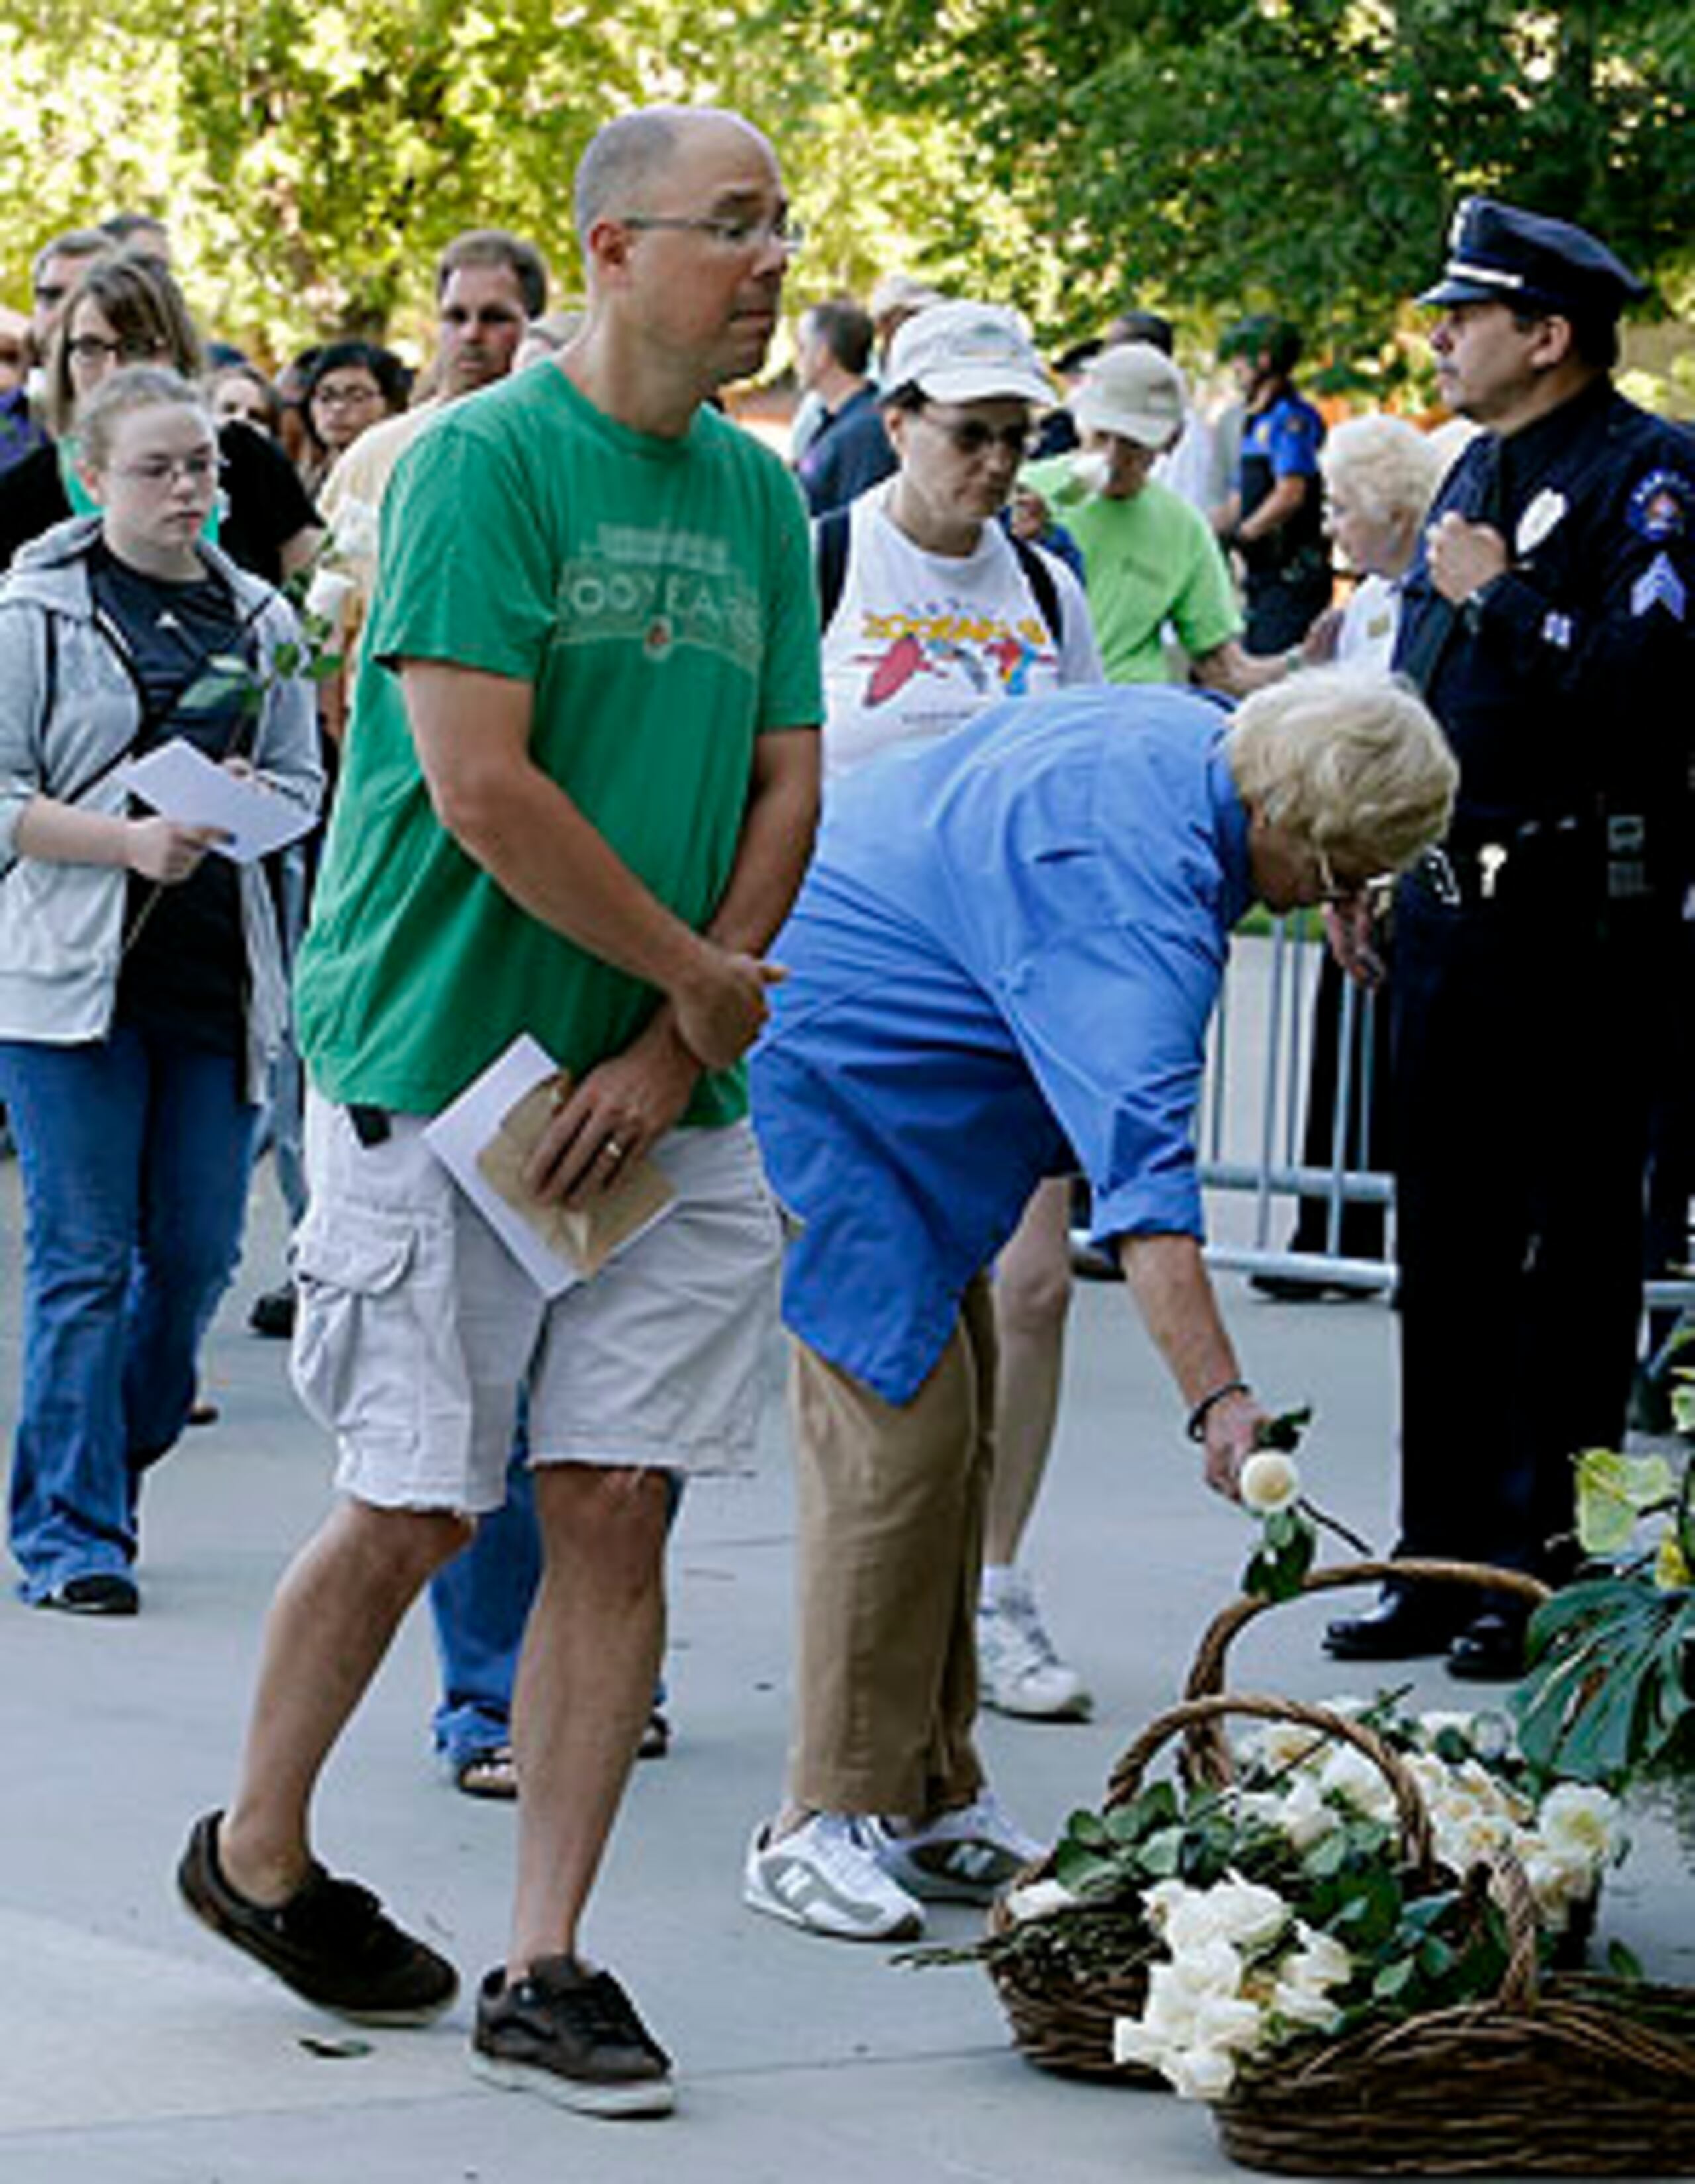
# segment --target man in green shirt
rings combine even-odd
[[[1090,361],[1070,405],[1082,437],[1082,452],[1028,465],[1021,474],[1017,528],[1036,540],[1049,520],[1063,524],[1082,552],[1089,604],[1108,680],[1125,683],[1170,681],[1172,671],[1161,634],[1169,623],[1189,659],[1194,680],[1238,697],[1285,672],[1281,661],[1252,662],[1239,642],[1243,624],[1225,560],[1205,519],[1181,497],[1150,477],[1154,462],[1182,432],[1186,390],[1181,370],[1153,345],[1139,341],[1104,350]]]
[[[514,1726],[520,1788],[517,1890],[507,1960],[481,1983],[472,2059],[481,2075],[592,2114],[662,2114],[673,2104],[669,2062],[615,1981],[579,1958],[578,1925],[647,1715],[663,1636],[666,1473],[744,1461],[759,1411],[760,1348],[773,1304],[777,1228],[748,1130],[739,1058],[765,1017],[766,945],[799,883],[815,818],[820,693],[809,554],[800,503],[781,463],[708,406],[715,390],[757,370],[775,326],[792,237],[771,148],[736,115],[659,108],[609,124],[579,166],[575,209],[591,295],[586,330],[559,358],[452,408],[402,459],[383,504],[381,574],[356,694],[354,728],[297,1000],[314,1089],[307,1129],[313,1209],[297,1241],[297,1386],[336,1437],[342,1500],[285,1576],[272,1608],[236,1798],[197,1825],[178,1877],[196,1914],[313,2000],[354,2017],[417,2022],[452,2001],[455,1970],[311,1858],[307,1818],[316,1779],[418,1590],[501,1497],[519,1389],[524,1388],[545,1568],[520,1666]],[[652,1157],[674,1195],[597,1273],[550,1300],[530,1281],[427,1149],[422,1127],[524,1033],[569,1071],[524,1178],[540,1200],[591,1212],[634,1160]]]

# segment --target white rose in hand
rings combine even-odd
[[[1260,1450],[1248,1457],[1241,1468],[1238,1483],[1242,1503],[1252,1514],[1269,1516],[1292,1506],[1300,1497],[1301,1482],[1298,1466],[1288,1454],[1277,1450]]]

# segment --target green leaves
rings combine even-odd
[[[1264,1521],[1261,1546],[1250,1559],[1242,1579],[1242,1591],[1276,1602],[1297,1596],[1316,1553],[1317,1533],[1310,1520],[1297,1507],[1275,1512]]]
[[[1668,1504],[1675,1490],[1672,1470],[1664,1456],[1631,1457],[1609,1450],[1592,1449],[1581,1452],[1576,1460],[1578,1537],[1587,1552],[1595,1555],[1614,1555],[1631,1545],[1639,1518],[1647,1511]]]
[[[1681,1750],[1695,1714],[1686,1681],[1687,1652],[1695,1628],[1695,1594],[1659,1591],[1639,1576],[1623,1575],[1581,1583],[1564,1590],[1537,1610],[1530,1627],[1531,1670],[1511,1699],[1523,1753],[1536,1769],[1587,1781],[1613,1785],[1635,1771],[1665,1764]]]

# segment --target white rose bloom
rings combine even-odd
[[[1005,1909],[1014,1923],[1024,1923],[1050,1917],[1073,1906],[1078,1901],[1073,1892],[1054,1879],[1036,1880],[1008,1892],[1003,1900]]]
[[[1168,2042],[1139,2020],[1120,2016],[1114,2021],[1114,2061],[1120,2065],[1139,2064],[1157,2070],[1163,2069],[1170,2048]]]
[[[1230,1873],[1209,1892],[1209,1901],[1219,1915],[1222,1933],[1239,1948],[1252,1950],[1272,1942],[1287,1926],[1291,1914],[1286,1900],[1275,1891]]]
[[[1140,2020],[1149,2036],[1170,2045],[1181,2045],[1192,2037],[1199,1997],[1175,1979],[1173,1965],[1157,1965],[1150,1974],[1148,1998]]]
[[[377,508],[362,500],[348,498],[339,510],[328,551],[331,554],[359,559],[375,560],[379,553],[380,521]]]
[[[1559,1784],[1542,1802],[1536,1819],[1537,1830],[1551,1855],[1562,1862],[1586,1862],[1591,1872],[1598,1871],[1615,1853],[1620,1838],[1618,1807],[1610,1795],[1600,1788],[1572,1783]]]
[[[1443,1814],[1437,1814],[1434,1832],[1437,1855],[1442,1863],[1462,1871],[1509,1844],[1514,1832],[1505,1817],[1472,1810],[1452,1816]]]
[[[1397,1815],[1393,1794],[1381,1772],[1363,1752],[1350,1746],[1337,1747],[1327,1758],[1320,1779],[1320,1786],[1328,1794],[1338,1796],[1365,1818],[1392,1823]]]
[[[1194,2038],[1196,2045],[1244,2053],[1256,2046],[1264,2036],[1264,2022],[1261,2008],[1252,2000],[1219,1995],[1206,1997],[1196,2012]]]
[[[1524,1871],[1537,1904],[1540,1921],[1551,1933],[1564,1931],[1573,1904],[1588,1896],[1595,1883],[1594,1869],[1583,1859],[1570,1859],[1546,1852],[1531,1852],[1523,1858]]]
[[[1342,1824],[1342,1815],[1326,1801],[1317,1782],[1309,1775],[1298,1776],[1283,1798],[1277,1823],[1293,1846],[1299,1850],[1306,1850]]]
[[[1298,1922],[1296,1930],[1297,1949],[1285,1958],[1281,1969],[1284,1980],[1310,1987],[1325,1987],[1345,1983],[1353,1970],[1353,1959],[1348,1947],[1333,1936]]]
[[[1157,1969],[1168,1972],[1174,1982],[1194,1997],[1212,1994],[1235,1995],[1240,1992],[1242,1968],[1242,1958],[1236,1947],[1224,1936],[1215,1933],[1209,1938],[1180,1948],[1175,1943],[1171,1964]]]
[[[1225,2049],[1202,2047],[1173,2053],[1164,2064],[1164,2074],[1181,2098],[1213,2100],[1220,2098],[1228,2092],[1236,2073],[1235,2056]]]
[[[1322,1988],[1281,1980],[1273,1990],[1270,2006],[1275,2014],[1290,2024],[1325,2031],[1332,2029],[1340,2016],[1337,2007]]]
[[[1166,1935],[1171,1918],[1180,1908],[1190,1903],[1202,1900],[1203,1892],[1175,1879],[1167,1879],[1154,1883],[1143,1892],[1144,1906],[1150,1923],[1157,1933]]]
[[[1318,1731],[1293,1722],[1275,1721],[1259,1724],[1238,1741],[1237,1750],[1247,1763],[1260,1766],[1270,1772],[1281,1773],[1321,1758],[1328,1742]]]
[[[1302,1485],[1298,1466],[1286,1452],[1266,1449],[1251,1455],[1242,1467],[1237,1481],[1242,1505],[1255,1515],[1269,1515],[1287,1507],[1298,1499]]]
[[[1469,1746],[1472,1743],[1475,1717],[1471,1713],[1452,1710],[1431,1710],[1417,1715],[1414,1725],[1424,1746],[1427,1748],[1433,1746],[1437,1737],[1446,1732],[1456,1732]]]

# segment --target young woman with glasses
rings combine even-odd
[[[285,973],[273,895],[263,866],[216,855],[214,832],[147,811],[125,788],[124,763],[181,738],[207,756],[315,811],[321,780],[310,686],[278,664],[279,647],[298,647],[299,627],[284,601],[205,537],[220,462],[213,421],[196,389],[158,365],[140,364],[107,375],[79,405],[78,487],[92,507],[26,546],[0,585],[0,1089],[19,1151],[27,1216],[23,1386],[10,1483],[9,1538],[26,1601],[83,1614],[133,1614],[140,1478],[177,1440],[194,1397],[197,1349],[238,1256],[256,1101],[286,1021]]]
[[[122,253],[89,261],[64,308],[47,358],[47,420],[55,441],[0,476],[0,569],[11,560],[21,545],[72,514],[92,509],[80,474],[80,412],[97,388],[115,371],[135,364],[164,365],[192,382],[203,370],[201,341],[172,274],[157,261]],[[229,419],[218,426],[219,471],[205,531],[237,564],[275,585],[309,560],[323,535],[320,518],[291,465],[275,444],[243,421]]]

